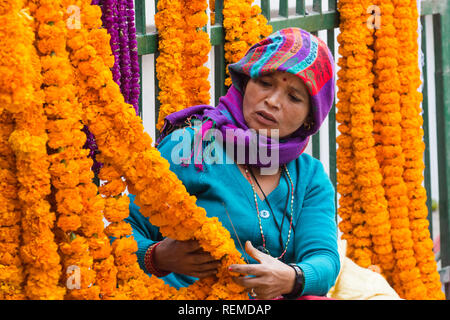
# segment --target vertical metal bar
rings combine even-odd
[[[136,26],[136,30],[137,34],[142,35],[146,34],[146,23],[145,4],[145,0],[135,0],[135,8]],[[139,102],[139,116],[143,119],[143,74],[142,55],[139,55],[138,58],[140,74],[140,78],[139,83],[140,87]]]
[[[313,157],[320,160],[320,129],[316,134],[312,136],[312,153]]]
[[[337,5],[337,0],[328,0],[328,11],[336,11]]]
[[[135,6],[136,26],[136,30],[138,34],[144,35],[146,32],[146,21],[145,4],[145,0],[135,0]]]
[[[296,0],[296,14],[301,15],[305,15],[306,10],[305,9],[305,0]]]
[[[425,166],[424,175],[424,183],[427,194],[427,199],[426,203],[428,210],[429,230],[431,235],[433,235],[432,203],[431,183],[430,156],[429,124],[428,94],[427,93],[428,88],[427,81],[427,58],[426,35],[426,25],[425,18],[423,15],[420,19],[422,27],[421,40],[421,46],[424,57],[423,75],[423,88],[422,86],[423,100],[422,104],[423,112],[423,120],[424,140],[425,144],[424,159]]]
[[[227,63],[225,58],[224,43],[214,46],[214,68],[215,72],[214,75],[214,79],[215,105],[218,105],[220,97],[225,95],[227,89],[225,85],[226,71]],[[223,25],[223,0],[215,0],[215,20],[216,24]],[[225,34],[221,38],[225,40]],[[224,34],[223,26],[221,29]]]
[[[216,0],[215,3],[215,24],[223,25],[223,0]]]
[[[289,12],[288,4],[288,0],[280,0],[279,3],[279,16],[283,17],[288,18]]]
[[[270,21],[270,0],[261,0],[261,6],[262,14],[265,16],[268,21]]]
[[[450,28],[450,6],[447,0],[447,6],[441,13],[433,16],[434,43],[435,45],[435,74],[436,96],[437,139],[438,159],[439,185],[439,205],[440,227],[441,262],[443,267],[450,265],[450,208],[449,203],[450,193],[450,189],[448,185],[450,181],[450,87],[450,39],[448,31]]]
[[[337,209],[337,194],[336,190],[337,188],[337,161],[336,154],[337,150],[336,145],[336,110],[335,101],[334,101],[328,117],[329,146],[329,173],[330,179],[335,189],[335,204]],[[327,32],[327,44],[335,59],[335,30],[330,28]]]
[[[214,64],[215,72],[214,76],[215,86],[215,105],[218,105],[220,97],[224,96],[226,94],[227,88],[225,85],[226,71],[227,61],[226,63],[225,57],[224,46],[225,45],[221,44],[214,47]]]
[[[322,14],[322,0],[313,0],[313,11]]]

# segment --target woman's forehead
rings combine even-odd
[[[289,81],[289,83],[293,88],[298,90],[302,93],[308,93],[307,87],[306,86],[301,78],[293,74],[287,72],[281,71],[273,71],[275,72],[270,72],[260,76],[259,78],[267,77],[272,78],[283,81]]]

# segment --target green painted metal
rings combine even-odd
[[[287,18],[289,13],[288,2],[288,0],[280,0],[279,3],[279,16],[285,17]]]
[[[145,1],[143,0],[135,0],[135,23],[137,34],[138,35],[142,35],[146,33],[146,25],[145,20],[146,22],[145,9]],[[143,111],[143,107],[142,109],[143,101],[143,91],[142,84],[143,82],[142,77],[143,75],[141,71],[140,74],[140,84],[139,107],[139,114],[142,119]],[[142,58],[141,54],[138,58],[139,62],[139,69],[142,70]]]
[[[427,62],[426,41],[426,31],[425,16],[421,16],[421,23],[422,27],[421,42],[422,40],[421,46],[424,56],[425,63],[423,69],[423,73],[422,75],[424,80],[422,89],[423,95],[423,100],[422,104],[423,112],[423,120],[424,140],[425,144],[424,161],[425,166],[424,175],[424,180],[425,188],[427,191],[427,200],[426,204],[428,209],[428,217],[430,234],[433,235],[432,202],[431,184],[430,155],[430,143],[429,134],[430,136],[429,119],[428,96],[427,94],[428,86],[426,79],[427,79],[427,67],[426,60]]]
[[[337,0],[329,0],[328,3],[328,10],[331,11],[336,10],[337,6]]]
[[[321,14],[322,12],[322,0],[313,0],[313,11]]]
[[[223,12],[222,14],[223,8],[223,1],[215,1],[215,24],[217,24],[221,26],[223,22]]]
[[[437,142],[438,154],[439,190],[439,204],[441,255],[441,262],[443,267],[450,265],[450,208],[449,204],[450,194],[450,189],[448,185],[450,181],[450,82],[450,38],[448,32],[450,29],[450,0],[441,1],[442,12],[433,16],[435,55],[435,74],[436,96]]]
[[[332,12],[326,12],[322,14],[313,12],[305,16],[295,16],[291,18],[287,19],[282,19],[273,21],[269,21],[269,24],[273,26],[274,31],[289,27],[298,27],[306,30],[310,32],[335,28],[339,27],[338,14],[334,11]]]
[[[145,0],[135,0],[135,20],[136,30],[138,35],[144,35],[146,32],[146,15],[145,4]]]
[[[267,18],[265,19],[270,20],[271,16],[270,7],[270,0],[261,0],[261,8],[262,14]]]
[[[421,16],[424,16],[438,14],[442,11],[441,9],[442,3],[444,3],[448,0],[422,0],[421,2],[421,6],[420,10],[421,12]]]
[[[300,15],[304,16],[306,11],[305,8],[305,0],[296,0],[296,12],[299,16]]]
[[[214,60],[215,93],[215,98],[214,100],[216,106],[219,102],[220,97],[226,94],[227,88],[224,83],[226,76],[226,69],[225,52],[224,47],[225,37],[224,30],[222,26],[223,20],[223,0],[221,1],[215,1],[215,25],[211,27],[211,42],[214,47],[214,54],[215,62]]]
[[[227,88],[224,83],[226,76],[226,63],[224,55],[224,45],[218,45],[214,46],[215,58],[215,95],[215,105],[218,105],[220,97],[224,96],[227,92]]]
[[[335,101],[333,101],[333,104],[328,116],[328,125],[329,147],[329,177],[336,191],[337,185],[337,163],[336,154],[337,150],[336,141],[336,108]],[[330,28],[327,32],[327,44],[330,50],[333,54],[335,60],[336,60],[335,51],[335,30]],[[337,198],[337,192],[335,192],[336,219],[337,221],[337,209],[338,205]]]
[[[337,28],[339,25],[336,12],[326,12],[322,14],[315,13],[305,16],[295,16],[290,18],[280,19],[273,21],[269,21],[269,24],[272,25],[274,32],[287,27],[298,27],[311,32],[315,31],[332,29],[333,28]],[[157,33],[150,33],[142,35],[137,34],[138,44],[138,51],[139,55],[153,54],[153,53],[157,52],[158,44],[158,38]],[[219,45],[224,43],[224,31],[221,25],[216,24],[216,25],[211,26],[211,45],[214,46]]]

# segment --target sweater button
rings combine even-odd
[[[260,213],[260,217],[263,218],[269,218],[270,216],[270,215],[269,211],[265,210],[261,210]]]

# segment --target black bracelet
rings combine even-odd
[[[296,274],[295,279],[294,287],[292,291],[288,294],[281,295],[286,299],[287,299],[291,300],[299,298],[303,292],[305,280],[304,279],[304,274],[301,268],[296,264],[293,263],[288,265],[294,269]]]

